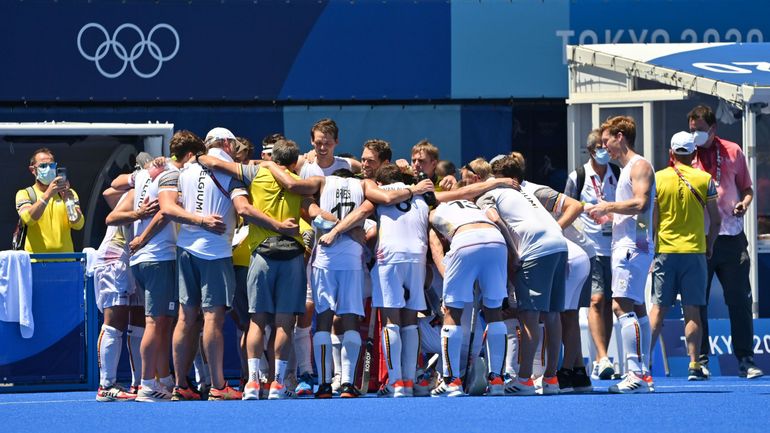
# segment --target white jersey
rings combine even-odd
[[[131,266],[141,263],[176,260],[176,225],[170,221],[148,241],[141,249],[131,256],[130,261]],[[161,181],[169,183],[177,181],[179,170],[169,163],[165,171],[158,176],[153,182],[147,170],[140,170],[135,177],[135,184],[134,209],[138,209],[145,198],[150,201],[157,200]],[[146,218],[134,222],[133,227],[135,236],[141,235],[150,223],[153,218]]]
[[[487,223],[496,227],[486,215],[476,204],[466,200],[455,200],[448,202],[439,204],[435,209],[430,221],[433,227],[441,233],[444,238],[451,242],[454,235],[457,229],[464,225],[476,223]]]
[[[126,224],[128,225],[116,226],[112,225],[108,226],[103,240],[95,254],[91,269],[107,265],[121,260],[128,264],[129,258],[128,244],[133,239],[133,224]],[[126,198],[127,193],[124,193],[118,201],[118,206]]]
[[[230,195],[222,192],[212,179],[212,171],[194,162],[180,173],[178,181],[178,190],[181,195],[182,207],[188,212],[197,216],[220,215],[226,226],[225,233],[220,235],[211,232],[197,225],[180,224],[177,240],[177,245],[197,257],[206,260],[211,260],[232,257],[232,242],[236,221],[235,212]],[[232,158],[220,148],[210,148],[207,155],[229,162],[233,162]],[[232,179],[228,175],[217,172],[213,174],[222,187],[227,190]]]
[[[377,207],[376,213],[378,224],[378,233],[376,250],[379,262],[388,264],[408,262],[413,263],[425,263],[428,246],[428,223],[429,207],[425,202],[422,195],[413,196],[411,200],[388,206],[381,205]],[[380,187],[385,190],[399,190],[408,187],[400,182]]]
[[[304,179],[315,176],[329,176],[338,169],[351,169],[350,163],[346,159],[335,156],[334,161],[329,167],[323,168],[318,165],[317,162],[303,164],[300,173],[300,177]]]
[[[567,244],[560,227],[531,191],[527,191],[522,184],[521,192],[511,188],[497,188],[489,191],[480,197],[477,202],[484,209],[491,208],[495,209],[503,220],[513,229],[514,246],[522,260],[529,260],[555,253],[567,251]]]
[[[577,172],[573,171],[569,176],[565,193],[584,203],[597,204],[600,197],[605,201],[615,201],[617,182],[612,168],[607,166],[603,179],[596,173],[590,162],[584,164],[585,176],[582,191],[574,191],[577,185]],[[611,256],[612,226],[612,221],[602,224],[597,224],[588,213],[582,212],[578,219],[587,239],[592,245],[599,256]]]
[[[652,236],[652,217],[655,204],[656,189],[654,176],[650,188],[650,200],[647,210],[637,215],[628,215],[614,214],[613,225],[612,248],[634,248],[643,253],[652,253],[654,249],[654,242]],[[651,164],[641,156],[636,154],[622,169],[618,182],[616,193],[616,201],[620,202],[632,199],[634,197],[630,175],[633,166],[637,161],[642,160],[644,164]]]
[[[331,213],[341,220],[361,204],[365,200],[360,180],[355,178],[345,178],[334,176],[328,176],[325,180],[324,188],[320,195],[320,201],[319,205],[322,209]],[[318,245],[313,262],[314,267],[332,270],[360,270],[363,266],[362,254],[364,248],[349,236],[343,234],[330,246]]]

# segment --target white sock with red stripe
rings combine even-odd
[[[313,344],[311,340],[310,327],[303,328],[299,327],[295,327],[293,340],[296,360],[300,374],[307,373],[312,373],[313,370],[312,365],[311,353],[313,349]]]
[[[402,351],[401,358],[401,371],[402,379],[406,381],[415,381],[417,362],[420,347],[420,335],[417,325],[408,325],[401,328],[400,334],[401,332]]]
[[[507,343],[507,326],[501,321],[489,323],[487,327],[486,345],[489,365],[488,372],[501,375],[504,371],[504,366],[506,357]]]
[[[382,330],[382,346],[384,359],[388,370],[388,383],[392,384],[402,379],[401,363],[402,344],[399,325],[393,324],[387,324]]]
[[[332,350],[332,344],[331,333],[324,331],[320,332],[316,332],[313,336],[313,345],[316,367],[321,383],[331,384],[333,369],[333,363],[331,354]]]
[[[506,346],[505,373],[515,377],[518,373],[519,367],[519,362],[518,358],[519,354],[519,327],[520,325],[518,319],[508,319],[504,321],[507,333],[506,340]]]
[[[642,344],[641,330],[635,312],[630,312],[619,317],[618,320],[621,325],[621,332],[623,347],[627,362],[628,370],[641,375],[643,370],[642,365],[642,352],[641,348]]]
[[[463,341],[463,331],[461,327],[457,325],[443,325],[441,331],[441,344],[443,367],[443,378],[458,377],[461,375],[460,368],[460,354]]]
[[[132,325],[128,325],[127,332],[127,346],[129,353],[129,360],[132,376],[132,386],[141,386],[141,376],[142,364],[140,346],[145,331],[144,327]]]
[[[651,345],[651,329],[649,317],[646,315],[638,319],[638,322],[640,327],[641,333],[642,365],[643,374],[649,374],[650,355],[652,350]]]
[[[341,383],[354,383],[355,371],[360,351],[362,340],[359,332],[351,330],[345,332],[343,336],[341,358],[342,358]]]
[[[107,388],[115,384],[118,364],[120,358],[122,346],[122,332],[116,328],[103,324],[101,330],[98,341],[97,350],[98,354],[100,378],[100,386]]]

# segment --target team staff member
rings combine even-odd
[[[596,350],[596,358],[593,366],[592,379],[610,379],[614,374],[614,368],[607,355],[613,322],[611,304],[611,285],[612,281],[611,262],[612,220],[608,219],[602,224],[598,224],[586,213],[581,213],[579,221],[583,228],[582,233],[597,254],[591,259],[591,294],[588,315],[589,328]],[[601,130],[595,129],[587,136],[587,148],[590,158],[581,168],[570,173],[565,188],[565,195],[584,203],[595,204],[600,200],[615,201],[615,191],[620,168],[610,162],[610,155],[601,142]]]
[[[672,166],[656,173],[656,210],[657,232],[656,253],[653,265],[653,307],[650,313],[653,342],[657,338],[667,311],[673,304],[676,294],[680,292],[684,313],[686,342],[690,358],[688,380],[702,380],[707,378],[698,360],[701,341],[700,307],[705,305],[706,296],[707,258],[711,256],[721,221],[717,206],[717,191],[710,174],[690,167],[697,146],[707,139],[707,133],[698,131],[693,133],[683,131],[674,135],[671,140],[671,150]],[[709,218],[708,236],[705,236],[704,214],[706,210]]]
[[[241,399],[241,393],[226,385],[223,372],[224,339],[222,333],[226,309],[232,305],[235,287],[231,245],[235,222],[235,215],[230,197],[219,189],[230,184],[230,177],[221,173],[214,173],[197,163],[193,163],[179,174],[177,184],[165,183],[161,185],[159,195],[160,208],[166,217],[180,225],[177,237],[177,260],[180,312],[174,332],[173,349],[176,380],[173,398],[179,400],[197,399],[197,394],[188,386],[186,375],[190,368],[193,356],[190,349],[195,347],[198,336],[198,316],[203,310],[203,323],[202,348],[208,362],[212,386],[208,395],[208,400],[226,400]],[[214,128],[208,134],[205,142],[210,156],[232,163],[237,141],[233,134],[225,128]]]
[[[275,335],[275,379],[270,386],[268,399],[281,399],[294,397],[294,391],[284,385],[296,315],[305,312],[306,274],[304,270],[304,245],[296,223],[300,218],[302,196],[285,190],[277,183],[270,170],[256,165],[243,165],[232,162],[226,162],[210,156],[200,156],[199,161],[205,166],[234,176],[243,183],[233,200],[237,213],[249,222],[249,233],[246,240],[252,253],[247,279],[249,310],[251,321],[247,338],[249,380],[244,388],[243,400],[260,399],[260,376],[259,365],[264,349],[265,327],[271,325]],[[273,161],[283,170],[295,170],[299,152],[296,142],[285,140],[278,140],[273,147]],[[270,257],[260,246],[266,247],[269,242],[280,235],[294,239],[297,254],[292,257]],[[250,195],[253,206],[247,200]],[[292,171],[289,176],[297,177]]]
[[[139,246],[130,259],[131,269],[139,288],[144,291],[145,303],[146,326],[141,346],[142,370],[141,387],[135,401],[148,402],[171,400],[174,381],[169,369],[169,354],[172,326],[177,314],[178,293],[176,267],[176,228],[161,211],[151,220],[138,220],[134,222],[134,233],[139,239]],[[170,145],[171,158],[164,170],[154,181],[148,170],[142,170],[136,174],[134,181],[135,191],[133,207],[136,211],[146,201],[158,200],[159,189],[163,186],[173,186],[177,184],[180,169],[197,153],[205,149],[201,140],[194,134],[185,130],[174,133]]]
[[[616,202],[599,201],[597,205],[585,205],[590,214],[595,220],[613,213],[612,272],[613,309],[621,325],[621,335],[629,373],[621,382],[608,388],[611,393],[640,393],[652,391],[651,385],[652,379],[647,368],[651,339],[651,330],[644,303],[644,290],[654,251],[652,231],[652,217],[655,195],[655,179],[652,164],[634,151],[636,125],[633,118],[626,116],[617,116],[609,119],[601,126],[602,142],[614,160],[618,161],[622,167],[616,191]]]
[[[742,150],[737,144],[723,139],[716,135],[717,130],[716,117],[710,107],[701,105],[694,108],[688,115],[690,131],[702,131],[708,133],[708,139],[697,151],[693,166],[711,174],[717,188],[719,212],[722,218],[719,235],[714,248],[720,252],[708,260],[708,282],[706,296],[706,305],[701,308],[701,320],[703,324],[703,330],[700,359],[704,366],[708,366],[709,342],[707,305],[712,280],[715,273],[722,284],[730,318],[733,352],[739,361],[739,377],[758,378],[764,374],[755,364],[753,358],[753,331],[751,287],[749,279],[750,261],[747,249],[747,241],[743,225],[743,217],[753,198],[752,182]]]
[[[77,193],[71,188],[68,180],[56,175],[57,166],[52,151],[46,148],[41,148],[34,151],[30,160],[29,170],[35,178],[35,184],[28,188],[17,191],[16,196],[16,209],[23,223],[28,227],[24,250],[31,253],[52,253],[73,252],[74,248],[71,236],[71,230],[81,230],[85,222],[80,207]],[[76,218],[72,221],[68,218],[65,201],[72,198],[75,203]]]

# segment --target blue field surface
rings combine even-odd
[[[0,432],[43,431],[69,432],[178,431],[202,432],[223,429],[227,431],[304,432],[344,432],[352,429],[362,432],[505,432],[509,431],[620,432],[655,432],[666,431],[697,432],[770,432],[770,377],[751,380],[727,377],[716,377],[706,382],[688,382],[682,378],[656,378],[656,393],[644,395],[609,395],[606,388],[614,381],[596,381],[596,391],[589,395],[560,395],[556,396],[377,399],[373,394],[357,399],[266,401],[135,403],[96,403],[93,392],[0,394]]]

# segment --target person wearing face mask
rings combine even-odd
[[[24,249],[31,253],[58,253],[73,252],[74,248],[71,235],[71,230],[81,230],[84,225],[84,218],[80,208],[78,195],[70,186],[69,181],[65,178],[56,176],[56,164],[52,150],[45,148],[41,148],[34,151],[30,161],[29,169],[35,178],[35,184],[31,187],[19,190],[16,194],[16,205],[17,211],[24,224],[28,227]],[[74,200],[77,218],[73,220],[69,220],[65,202],[69,199]]]
[[[611,257],[612,223],[611,219],[603,224],[596,223],[585,211],[575,223],[583,226],[583,232],[587,240],[594,248],[597,254],[591,260],[591,296],[588,317],[589,327],[596,349],[596,358],[592,372],[592,380],[609,379],[614,375],[613,365],[606,356],[613,323],[611,307]],[[614,201],[617,182],[620,170],[615,164],[610,163],[610,155],[601,142],[601,134],[597,128],[589,133],[587,140],[587,149],[590,156],[589,161],[570,173],[565,188],[564,194],[572,198],[587,204],[596,204],[600,198],[605,201]]]

